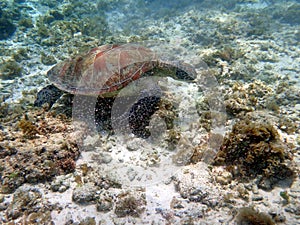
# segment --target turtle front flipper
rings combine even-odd
[[[37,97],[34,103],[34,106],[40,107],[46,103],[48,103],[50,108],[60,97],[61,97],[64,92],[59,89],[53,85],[48,85],[42,89],[37,93]]]

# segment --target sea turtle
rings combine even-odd
[[[53,84],[44,88],[37,94],[37,98],[34,104],[40,106],[47,102],[51,107],[64,91],[79,96],[101,96],[95,106],[95,114],[96,124],[106,130],[112,130],[110,118],[112,107],[115,97],[120,90],[131,82],[145,76],[157,75],[162,76],[171,76],[176,79],[193,81],[196,77],[196,73],[193,67],[187,64],[180,62],[176,62],[160,59],[151,49],[135,44],[127,44],[121,45],[109,44],[92,49],[87,53],[59,63],[49,70],[47,74],[49,79]],[[157,110],[160,97],[146,93],[145,97],[133,105],[128,115],[131,132],[139,136],[146,137],[150,134],[146,128],[149,123],[150,116]]]
[[[159,73],[167,76],[171,76],[175,79],[184,80],[193,80],[197,77],[194,68],[190,65],[182,62],[165,60],[160,58],[150,49],[137,44],[125,44],[121,45],[115,44],[108,44],[94,48],[87,53],[59,63],[49,70],[47,74],[48,78],[53,84],[46,87],[39,91],[34,106],[40,106],[48,102],[50,106],[65,92],[78,95],[83,95],[109,97],[117,95],[118,91],[127,85],[132,81],[138,79],[143,76],[148,76],[154,74],[150,72],[156,69],[168,70],[164,73]]]

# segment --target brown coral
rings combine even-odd
[[[257,175],[261,175],[265,178],[272,180],[272,183],[276,183],[276,181],[290,177],[294,174],[293,170],[286,165],[286,162],[290,162],[292,156],[287,145],[280,140],[278,132],[272,125],[265,123],[252,122],[248,120],[242,120],[234,125],[229,135],[225,138],[221,147],[215,158],[214,163],[217,165],[226,165],[228,170],[234,173],[235,176],[240,178],[247,179],[256,177]]]

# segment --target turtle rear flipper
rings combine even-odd
[[[42,89],[37,93],[37,97],[34,103],[34,106],[40,107],[46,103],[48,103],[50,108],[60,97],[61,97],[64,92],[59,89],[53,85],[48,85]]]

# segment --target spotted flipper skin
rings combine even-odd
[[[37,97],[34,103],[34,106],[40,107],[46,103],[48,103],[50,108],[60,97],[61,97],[64,92],[59,89],[53,85],[48,85],[38,92]]]

